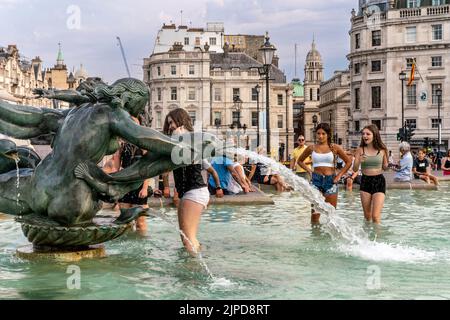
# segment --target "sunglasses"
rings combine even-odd
[[[301,142],[305,141],[305,139],[299,139],[296,141]]]

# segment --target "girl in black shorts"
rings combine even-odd
[[[362,174],[360,188],[361,201],[364,212],[364,216],[367,221],[371,221],[376,224],[380,224],[381,220],[381,214],[384,204],[386,189],[386,182],[382,172],[388,168],[388,152],[386,147],[382,141],[379,132],[378,127],[374,125],[368,125],[362,131],[362,138],[360,146],[356,152],[353,170],[356,171],[361,166]]]

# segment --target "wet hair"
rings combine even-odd
[[[168,119],[170,116],[177,126],[178,127],[184,126],[184,128],[188,131],[193,132],[194,130],[192,124],[192,120],[191,118],[185,109],[181,108],[178,108],[173,110],[166,116],[164,124],[163,129],[164,134],[169,135],[170,133],[170,128],[169,124]]]
[[[373,143],[372,141],[373,146],[377,151],[384,150],[385,154],[389,154],[386,146],[382,141],[381,136],[379,132],[379,130],[377,126],[373,124],[370,125],[366,126],[365,126],[361,132],[367,129],[368,130],[373,134]],[[361,138],[360,148],[361,147],[365,147],[367,146],[363,138]]]
[[[95,87],[94,94],[98,102],[105,102],[115,107],[124,106],[129,98],[132,94],[138,95],[144,98],[148,99],[149,93],[148,86],[143,82],[139,80],[132,78],[125,78],[115,81],[111,86],[107,86],[101,85]]]
[[[327,142],[331,149],[332,141],[332,137],[331,128],[329,124],[327,123],[321,123],[319,124],[318,124],[315,130],[315,134],[317,134],[318,130],[320,129],[324,130],[327,135]]]

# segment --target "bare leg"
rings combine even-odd
[[[361,201],[364,213],[364,218],[365,216],[366,221],[372,221],[372,195],[369,193],[361,191],[360,193]]]
[[[194,254],[199,251],[200,245],[197,236],[198,227],[200,222],[201,216],[204,206],[198,203],[194,202],[190,200],[182,200],[182,201],[178,208],[178,213],[179,225],[180,229],[185,235],[189,240],[188,242],[183,236],[182,241],[184,246],[188,251],[189,253]],[[194,248],[191,247],[194,246]]]
[[[384,204],[385,198],[385,194],[383,193],[375,193],[372,197],[372,219],[373,223],[378,224],[382,223],[381,222],[381,214]]]

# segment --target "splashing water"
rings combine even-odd
[[[16,202],[18,208],[20,205],[20,200],[19,202],[20,194],[20,177],[19,164],[20,160],[19,157],[14,157],[14,159],[16,166],[17,179],[16,181],[17,195]]]
[[[208,276],[212,281],[212,287],[227,287],[232,285],[232,282],[230,280],[223,278],[218,278],[213,275],[206,263],[200,251],[198,251],[190,240],[183,231],[179,229],[176,225],[170,218],[170,217],[162,212],[157,212],[149,209],[148,212],[152,215],[156,217],[160,218],[164,221],[175,228],[184,239],[188,242],[196,256],[199,260],[200,264],[204,269],[207,272]]]
[[[323,226],[325,231],[336,241],[339,250],[346,254],[357,256],[364,259],[378,261],[399,261],[403,262],[430,261],[435,257],[435,252],[428,252],[420,249],[370,241],[367,235],[362,228],[353,227],[346,222],[344,218],[336,214],[336,209],[330,204],[325,202],[324,198],[320,192],[309,184],[305,179],[299,177],[287,167],[265,156],[240,148],[228,148],[225,153],[236,154],[250,159],[257,163],[261,163],[280,173],[285,179],[287,183],[293,186],[294,190],[300,192],[312,205],[315,211],[324,214],[327,221]]]

